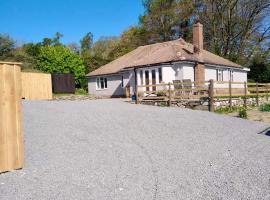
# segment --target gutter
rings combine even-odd
[[[150,67],[160,65],[170,65],[174,63],[190,63],[190,64],[194,63],[196,65],[198,63],[204,64],[204,65],[212,67],[223,67],[235,69],[247,71],[250,71],[250,69],[245,67],[239,66],[239,67],[227,65],[220,64],[208,63],[201,62],[194,60],[175,60],[173,61],[164,62],[160,63],[157,63],[145,65],[134,66],[130,67],[126,67],[122,69],[117,72],[104,74],[92,75],[86,75],[86,77],[92,77],[113,75],[117,75],[122,72],[132,70],[133,68],[133,70],[141,68]]]

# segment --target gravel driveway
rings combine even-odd
[[[0,199],[9,200],[17,200],[68,199],[72,200],[85,199],[107,200],[114,199],[139,200],[200,199],[270,199],[270,137],[258,133],[267,128],[267,124],[238,119],[205,112],[173,108],[167,108],[128,104],[119,100],[95,100],[91,101],[60,101],[24,102],[24,110],[26,153],[26,165],[24,169],[9,173],[0,174]]]

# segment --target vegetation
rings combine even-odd
[[[81,86],[85,85],[85,74],[86,70],[82,59],[77,55],[71,52],[68,48],[61,45],[56,45],[58,46],[44,46],[40,48],[40,51],[38,56],[37,57],[37,69],[38,69],[45,72],[54,73],[70,73],[74,74],[75,78],[75,82],[77,86]]]
[[[88,95],[88,91],[84,89],[83,89],[79,88],[81,89],[76,89],[75,94],[76,95]]]
[[[247,111],[246,108],[241,108],[239,111],[239,117],[243,119],[247,119],[248,117]]]
[[[200,0],[143,0],[145,11],[139,18],[139,25],[131,27],[125,31],[118,37],[103,37],[94,42],[92,33],[88,32],[78,43],[64,44],[60,41],[64,34],[57,32],[53,38],[44,38],[41,42],[18,45],[14,39],[9,36],[4,34],[0,34],[0,60],[15,61],[23,62],[23,70],[41,70],[47,72],[70,72],[75,74],[77,87],[85,87],[85,82],[83,79],[84,74],[90,72],[111,61],[133,50],[139,46],[176,39],[182,36],[187,42],[192,42],[192,26],[198,19],[204,26],[204,43],[205,49],[222,56],[247,67],[250,67],[249,79],[254,81],[263,82],[270,82],[270,34],[269,13],[270,5],[269,0],[247,0],[243,1],[237,0],[218,1]]]
[[[270,104],[268,103],[264,103],[266,104],[262,104],[260,107],[260,111],[265,112],[270,112]]]
[[[239,112],[243,110],[249,110],[255,107],[255,105],[250,105],[245,108],[243,105],[239,105],[241,106],[232,106],[232,108],[229,107],[229,106],[217,108],[215,111],[216,113],[225,114],[236,112]]]

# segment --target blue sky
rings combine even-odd
[[[130,26],[138,24],[138,18],[140,14],[143,14],[142,0],[0,0],[0,33],[5,33],[9,34],[20,43],[23,42],[39,42],[45,37],[53,37],[57,31],[64,35],[62,42],[66,43],[77,42],[88,32],[92,32],[94,35],[94,40],[96,40],[102,36],[117,36],[119,35]]]

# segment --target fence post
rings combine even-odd
[[[256,103],[258,107],[259,105],[259,93],[258,82],[256,82]]]
[[[232,82],[230,79],[229,84],[229,104],[231,110],[232,108]]]
[[[214,112],[214,83],[213,79],[210,80],[209,89],[209,110],[210,112]]]
[[[266,100],[268,103],[269,97],[268,84],[266,84]]]
[[[135,104],[138,104],[139,102],[138,88],[138,84],[136,87],[136,97]]]
[[[171,83],[169,83],[169,98],[168,105],[170,108],[171,104]]]
[[[247,107],[247,82],[244,82],[244,106]]]

